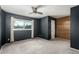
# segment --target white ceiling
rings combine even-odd
[[[34,5],[1,5],[1,8],[7,12],[21,15],[28,16],[30,17],[39,18],[47,16],[51,16],[57,18],[67,16],[71,15],[70,14],[70,8],[74,6],[75,5],[44,5],[40,8],[38,8],[39,13],[40,12],[43,12],[43,15],[37,14],[30,14],[28,13],[32,12],[32,8],[30,8]]]

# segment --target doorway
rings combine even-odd
[[[55,20],[51,20],[51,39],[54,39],[55,37]]]

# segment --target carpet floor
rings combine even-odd
[[[79,52],[78,50],[71,48],[70,47],[70,41],[68,40],[60,40],[56,39],[52,40],[47,40],[40,38],[33,38],[35,39],[30,39],[19,41],[14,42],[12,43],[8,43],[3,46],[2,47],[0,51],[1,51],[1,54],[78,54]]]

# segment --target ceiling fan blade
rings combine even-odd
[[[45,5],[38,5],[37,8],[40,8],[44,6]]]
[[[34,7],[32,5],[32,10],[34,11],[28,14],[34,14],[32,13],[37,14],[44,14],[42,12],[38,12],[37,9],[40,7],[42,7],[42,5],[38,5],[40,6]]]
[[[33,12],[28,13],[31,14],[33,14]]]
[[[41,12],[36,12],[39,14],[44,14]]]
[[[37,8],[33,7],[32,8],[33,12],[36,13],[37,12]]]

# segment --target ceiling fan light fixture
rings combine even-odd
[[[41,7],[42,6],[33,7],[32,5],[32,10],[34,11],[29,14],[35,13],[33,14],[44,14],[41,12],[36,11],[39,10],[37,9]]]

